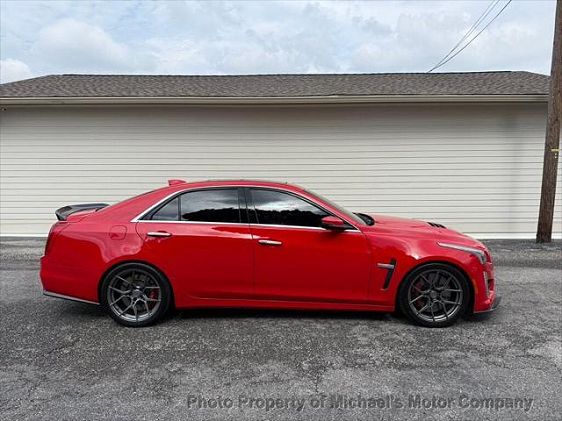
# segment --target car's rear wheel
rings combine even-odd
[[[100,291],[100,302],[106,311],[114,320],[123,325],[131,327],[140,327],[149,325],[154,323],[163,317],[169,309],[171,300],[171,290],[168,282],[162,274],[150,266],[139,263],[128,263],[113,269],[107,274],[102,283]]]
[[[453,266],[438,263],[424,265],[412,272],[402,284],[399,293],[399,304],[401,311],[417,324],[428,327],[445,327],[453,324],[465,313],[470,299],[470,291],[466,276]]]

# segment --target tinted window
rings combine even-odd
[[[350,219],[359,224],[364,225],[366,224],[365,220],[357,214],[351,212],[341,206],[326,198],[316,193],[309,191],[311,190],[306,190],[309,195],[314,196],[322,201],[327,204],[336,209],[340,212],[345,215]],[[369,225],[373,225],[374,221],[373,219],[372,223],[367,223]],[[366,216],[371,219],[373,218]]]
[[[251,194],[256,213],[257,219],[259,224],[265,224],[286,225],[316,227],[320,227],[322,218],[329,215],[328,213],[306,201],[289,194],[268,190],[262,190],[256,189],[251,191]]]
[[[186,193],[180,196],[180,221],[219,222],[236,223],[240,222],[240,216],[238,200],[238,189],[218,189],[214,190],[197,191]]]
[[[159,220],[166,221],[170,220],[177,221],[179,218],[179,208],[178,206],[179,198],[175,198],[169,202],[152,215],[151,220]]]

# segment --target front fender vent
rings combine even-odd
[[[437,228],[447,228],[444,225],[432,222],[426,222],[431,226]]]

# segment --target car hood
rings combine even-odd
[[[397,235],[401,233],[406,235],[425,236],[441,240],[454,240],[460,243],[468,245],[483,245],[479,241],[467,235],[445,227],[433,226],[428,222],[420,220],[396,217],[392,216],[375,214],[370,215],[375,220],[375,224],[370,227],[373,232],[382,231],[391,232]]]
[[[381,227],[388,228],[413,229],[424,229],[431,226],[427,222],[419,220],[413,219],[403,218],[385,215],[376,214],[372,214],[368,215],[375,219],[375,223]]]

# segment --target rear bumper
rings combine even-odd
[[[43,256],[41,259],[41,266],[39,276],[44,295],[52,297],[97,304],[99,300],[97,295],[97,285],[92,280],[88,281],[86,271],[79,266],[71,266],[67,263],[60,264],[60,259],[56,259],[51,256]]]

